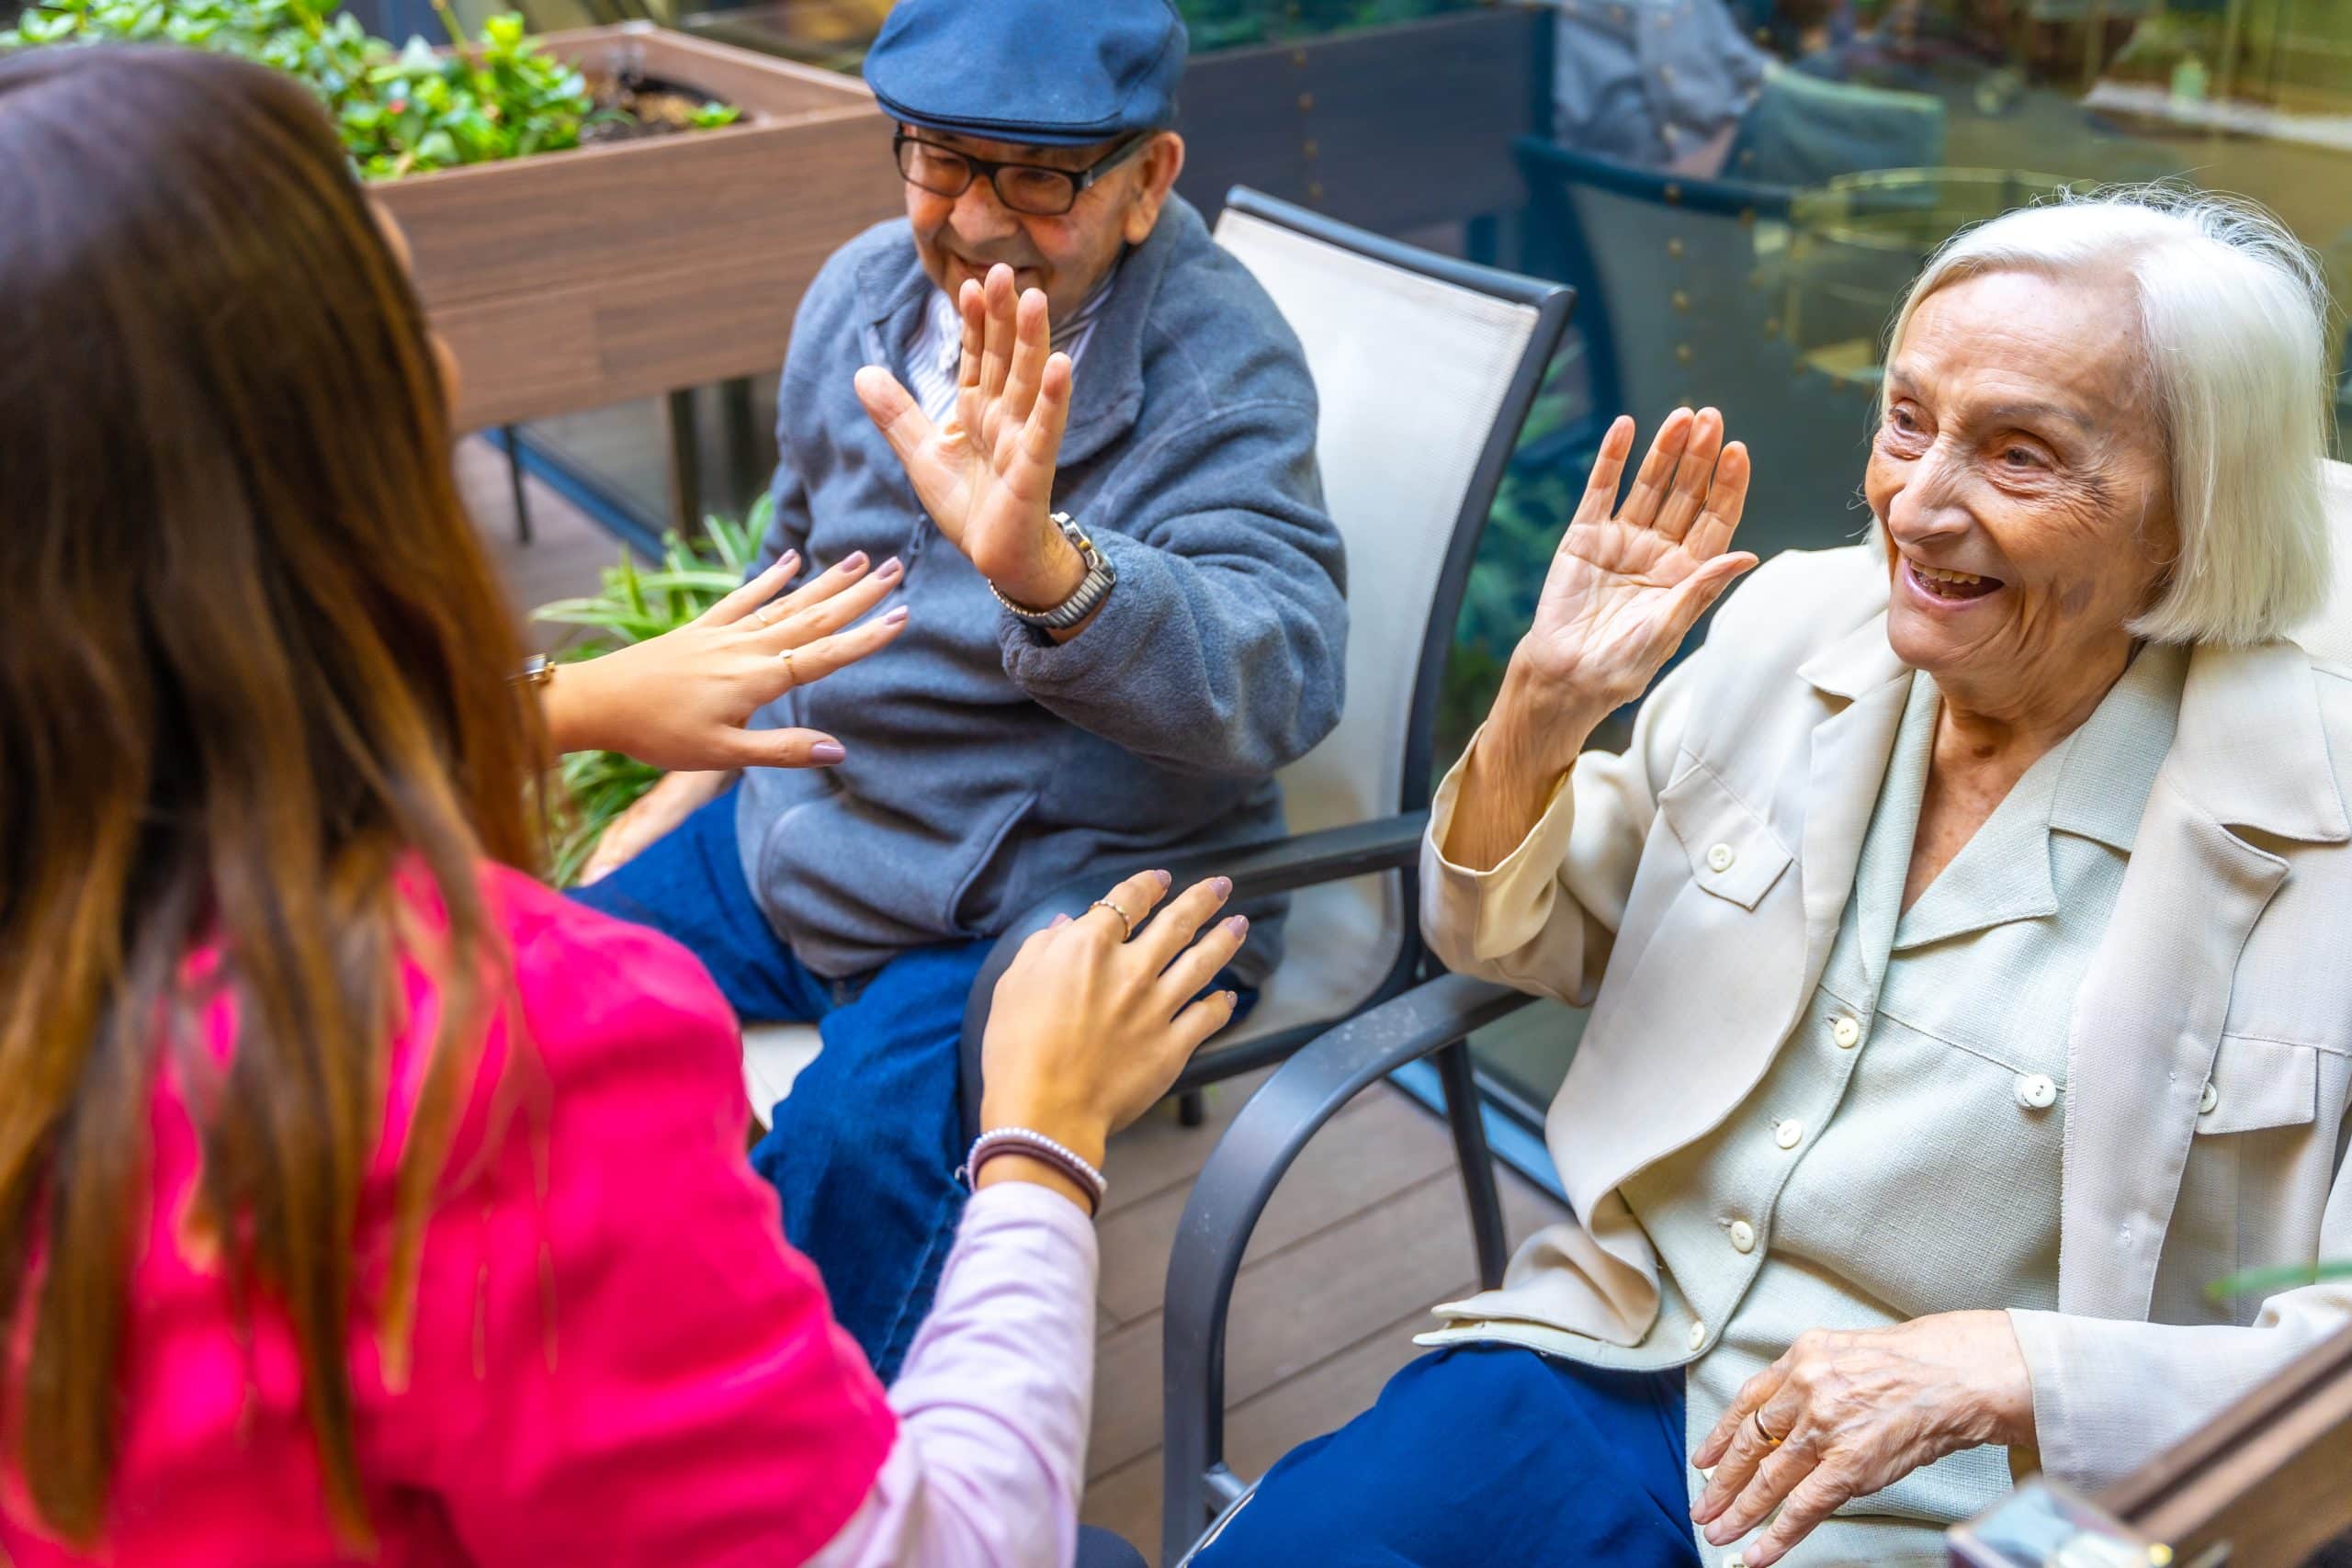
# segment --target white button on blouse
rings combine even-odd
[[[1852,1049],[1861,1039],[1861,1029],[1857,1020],[1848,1015],[1839,1015],[1833,1020],[1830,1032],[1834,1044],[1842,1049]]]
[[[2052,1078],[2043,1074],[2019,1075],[2015,1083],[2015,1095],[2019,1105],[2029,1109],[2044,1109],[2055,1102],[2057,1088]]]
[[[1744,1255],[1752,1252],[1756,1244],[1756,1235],[1752,1225],[1745,1220],[1734,1220],[1728,1227],[1728,1237],[1734,1248]]]
[[[1783,1150],[1793,1150],[1803,1139],[1804,1132],[1804,1124],[1796,1119],[1792,1118],[1780,1122],[1776,1126],[1774,1135],[1777,1145]]]
[[[1714,871],[1719,873],[1728,870],[1736,862],[1736,852],[1726,843],[1718,842],[1708,850],[1706,857],[1708,865]]]

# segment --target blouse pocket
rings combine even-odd
[[[2200,1099],[2197,1133],[2200,1135],[2219,1135],[2306,1124],[2316,1119],[2318,1098],[2318,1053],[2315,1047],[2253,1037],[2223,1035],[2217,1052],[2214,1067]]]
[[[1768,822],[1733,794],[1711,770],[1694,761],[1658,795],[1658,810],[1686,852],[1693,879],[1704,891],[1752,911],[1792,863],[1793,855],[1778,839]]]
[[[2205,1086],[2160,1265],[2156,1300],[2162,1322],[2245,1324],[2259,1309],[2258,1294],[2215,1299],[2209,1290],[2220,1278],[2243,1269],[2308,1258],[2320,1230],[2335,1163],[2338,1112],[2322,1115],[2322,1079],[2334,1086],[2341,1081],[2315,1046],[2224,1033]]]

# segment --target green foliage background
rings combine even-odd
[[[0,50],[102,41],[175,44],[232,54],[293,74],[319,94],[359,173],[375,180],[574,147],[600,112],[582,73],[547,54],[526,33],[519,13],[491,17],[478,40],[469,40],[444,0],[435,1],[446,28],[463,47],[443,53],[418,38],[401,49],[366,33],[354,17],[311,0],[39,0],[11,29],[0,30]],[[732,107],[713,104],[696,115],[696,129],[730,123],[739,114]]]

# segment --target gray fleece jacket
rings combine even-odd
[[[832,256],[800,306],[780,388],[775,512],[760,565],[794,547],[819,567],[858,551],[905,558],[910,626],[886,651],[773,704],[754,723],[816,727],[842,739],[849,760],[827,771],[752,770],[737,795],[744,874],[773,927],[811,970],[837,978],[870,971],[905,949],[993,935],[1059,884],[1220,843],[1279,834],[1283,814],[1272,773],[1320,741],[1340,715],[1347,621],[1342,544],[1323,506],[1315,459],[1317,396],[1299,345],[1271,300],[1242,265],[1215,245],[1197,210],[1171,197],[1150,237],[1125,256],[1078,368],[1053,502],[1078,519],[1117,569],[1117,585],[1085,632],[1059,647],[1005,615],[977,571],[924,514],[900,466],[855,399],[852,377],[863,364],[904,367],[931,288],[904,221],[877,225]],[[1260,980],[1279,953],[1275,922],[1261,920],[1238,969]]]

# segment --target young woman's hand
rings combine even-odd
[[[1145,921],[1170,891],[1167,873],[1144,873],[1119,885],[1080,919],[1061,921],[1027,940],[996,987],[984,1042],[983,1129],[1020,1126],[1052,1137],[1099,1167],[1109,1134],[1131,1122],[1166,1093],[1193,1053],[1232,1018],[1237,998],[1229,990],[1201,996],[1243,944],[1249,923],[1243,916],[1215,919],[1232,889],[1224,877],[1195,885]],[[990,1160],[982,1183],[1016,1156]],[[1136,929],[1127,939],[1122,912]]]
[[[853,627],[898,584],[903,570],[896,558],[874,570],[862,551],[780,599],[776,597],[800,566],[791,552],[692,622],[656,637],[583,662],[561,666],[545,689],[547,722],[557,750],[607,749],[672,771],[823,766],[842,761],[845,750],[834,738],[799,728],[753,730],[743,728],[755,712],[786,693],[878,650],[900,632],[909,614],[903,605]]]

